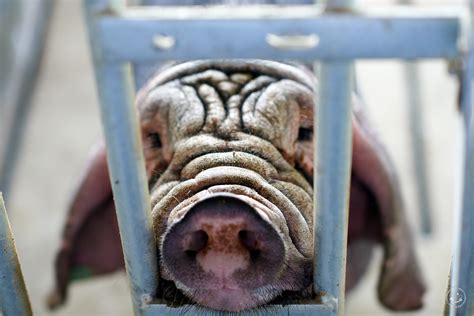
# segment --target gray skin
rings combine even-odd
[[[140,90],[136,103],[138,111],[151,197],[152,215],[160,260],[161,294],[176,290],[184,294],[188,301],[219,310],[238,311],[256,307],[298,293],[301,297],[311,293],[313,244],[313,122],[314,94],[317,90],[317,79],[302,66],[259,60],[220,60],[214,61],[195,61],[171,66],[159,72]],[[384,305],[394,310],[412,310],[421,307],[424,285],[417,265],[409,230],[404,218],[402,201],[395,175],[386,154],[367,124],[358,101],[354,96],[353,149],[346,287],[351,289],[363,275],[375,243],[382,243],[385,253],[378,289],[379,298]],[[103,146],[98,146],[94,152],[72,205],[62,246],[57,259],[57,286],[49,301],[51,308],[65,301],[67,283],[75,268],[87,266],[95,274],[108,273],[123,266]],[[103,240],[99,245],[92,241]]]
[[[143,136],[148,177],[158,173],[160,177],[152,186],[151,202],[156,238],[160,245],[162,278],[174,281],[176,286],[195,301],[205,306],[236,311],[268,302],[285,290],[303,290],[310,284],[312,253],[312,188],[303,175],[296,170],[298,131],[302,122],[309,125],[312,118],[309,109],[312,103],[311,80],[291,67],[267,62],[236,62],[226,63],[202,62],[177,66],[159,75],[144,88],[137,101]],[[226,254],[229,262],[243,256],[244,264],[224,281],[220,281],[212,267],[207,271],[194,260],[188,261],[171,249],[183,247],[179,242],[166,240],[186,236],[190,231],[169,233],[201,201],[222,195],[244,201],[259,214],[260,219],[269,225],[268,229],[253,227],[252,232],[260,235],[261,260],[252,261],[249,254],[240,254],[241,248]],[[217,295],[223,291],[222,283],[230,283],[235,280],[231,299]],[[284,247],[277,252],[269,249],[276,246],[262,240],[271,233]],[[253,219],[246,219],[239,229],[244,231]],[[161,147],[152,146],[158,134],[161,141]],[[280,258],[277,263],[263,258]],[[269,267],[278,267],[270,273]],[[212,237],[205,250],[211,246]]]

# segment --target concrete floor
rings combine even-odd
[[[19,254],[35,315],[131,315],[131,308],[127,282],[123,273],[90,281],[81,282],[71,287],[68,304],[55,313],[47,311],[44,303],[47,293],[52,286],[54,254],[59,242],[60,231],[65,217],[65,210],[83,166],[89,146],[100,136],[100,125],[96,93],[88,44],[78,1],[57,1],[38,85],[33,100],[33,107],[11,195],[6,198]],[[357,64],[360,87],[370,109],[370,114],[398,169],[409,218],[415,232],[418,252],[428,288],[424,310],[409,315],[439,315],[442,311],[449,267],[455,192],[456,139],[459,135],[460,122],[456,109],[457,85],[455,80],[447,74],[446,62],[440,61],[428,61],[420,64],[425,125],[427,134],[426,139],[429,161],[429,177],[435,225],[433,236],[422,238],[418,228],[418,216],[414,183],[414,171],[410,159],[407,114],[401,63],[392,61],[364,61]],[[382,308],[376,300],[375,288],[382,251],[378,251],[367,276],[356,290],[348,296],[346,308],[347,315],[392,315],[389,311]]]

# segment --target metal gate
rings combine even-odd
[[[438,58],[457,59],[463,62],[461,99],[465,136],[463,168],[463,196],[459,211],[459,227],[451,277],[451,294],[462,288],[467,294],[467,303],[461,306],[447,305],[447,311],[452,315],[471,315],[474,311],[474,254],[471,250],[474,244],[474,142],[472,86],[474,75],[474,29],[472,25],[462,32],[462,19],[459,15],[405,7],[393,7],[369,11],[358,11],[350,0],[328,0],[325,5],[281,7],[236,7],[230,12],[221,7],[156,7],[126,6],[124,0],[84,0],[94,61],[108,155],[108,161],[126,266],[136,315],[182,314],[187,308],[168,307],[155,295],[158,285],[157,256],[152,227],[149,198],[136,113],[133,103],[135,89],[134,78],[138,78],[140,64],[169,60],[232,58],[289,59],[320,62],[319,73],[320,83],[319,106],[315,115],[317,121],[315,166],[320,172],[314,183],[318,210],[315,231],[314,286],[315,299],[305,304],[272,306],[275,315],[344,315],[344,286],[345,274],[352,129],[350,100],[353,89],[353,60],[365,58],[396,58],[407,59]],[[201,41],[209,45],[189,46],[194,41]],[[206,310],[215,314],[220,312]],[[465,46],[459,45],[464,40]]]

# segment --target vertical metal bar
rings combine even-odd
[[[349,192],[352,150],[352,124],[351,99],[353,88],[353,63],[349,61],[323,61],[320,65],[320,95],[315,113],[316,139],[315,166],[315,202],[316,206],[315,217],[315,245],[314,274],[313,278],[316,294],[321,295],[322,303],[333,307],[341,316],[344,312],[344,300],[348,214]]]
[[[314,250],[313,281],[314,291],[324,305],[331,306],[338,315],[344,315],[345,278],[346,268],[349,191],[352,154],[352,112],[351,101],[354,85],[354,67],[352,61],[340,61],[324,60],[319,65],[319,99],[315,103],[318,108],[315,112],[314,123],[316,127],[314,169],[315,206],[314,213]],[[343,12],[351,9],[353,0],[327,0],[325,12]]]
[[[154,299],[158,281],[157,256],[152,223],[148,188],[144,168],[144,163],[141,140],[139,135],[137,114],[133,104],[133,86],[130,80],[132,71],[127,66],[115,64],[102,64],[96,66],[101,108],[102,121],[107,147],[108,163],[119,225],[126,266],[131,288],[136,314],[140,314],[140,308]]]
[[[465,132],[463,159],[463,173],[461,178],[463,191],[461,200],[459,221],[457,224],[456,236],[457,240],[454,251],[450,291],[447,300],[449,311],[449,315],[474,315],[474,210],[474,124],[472,114],[469,118],[467,112],[473,112],[472,85],[473,73],[471,68],[470,74],[465,75],[471,79],[464,85],[463,94],[463,107],[471,108],[464,112],[465,124],[464,128]]]
[[[30,108],[36,80],[39,72],[41,58],[47,33],[49,18],[53,8],[53,0],[47,0],[30,2],[15,0],[9,0],[1,5],[6,12],[1,12],[0,19],[5,18],[6,22],[0,21],[0,40],[0,61],[0,87],[0,134],[2,138],[0,142],[0,187],[7,200],[12,182],[15,168],[17,161]]]
[[[411,152],[412,156],[413,166],[415,170],[416,178],[417,198],[418,202],[420,226],[422,233],[428,235],[432,233],[432,223],[431,206],[429,192],[429,185],[427,169],[426,149],[424,139],[424,125],[421,108],[420,81],[419,72],[417,68],[416,63],[412,61],[409,61],[404,63],[404,80],[406,85],[407,97],[407,102],[409,117],[410,135],[412,148]],[[414,0],[398,0],[398,3],[405,5],[412,5]]]
[[[100,35],[95,32],[95,19],[101,18],[94,16],[97,12],[99,1],[93,2],[86,0],[85,5],[88,17],[89,34],[93,50],[98,91],[100,100],[102,121],[106,142],[108,163],[118,220],[127,273],[131,288],[134,310],[136,315],[142,314],[144,306],[150,303],[155,296],[158,284],[158,275],[157,254],[153,231],[148,188],[144,167],[143,151],[138,126],[138,120],[136,110],[134,106],[134,92],[130,65],[111,63],[103,60],[103,55],[100,49]]]
[[[469,109],[467,113],[465,112],[466,121],[465,132],[466,137],[465,142],[465,155],[464,176],[463,206],[462,210],[463,218],[462,224],[463,233],[463,237],[461,245],[461,258],[465,258],[461,265],[460,274],[460,283],[466,290],[466,306],[463,307],[468,315],[474,315],[474,117],[472,114],[474,110],[472,99],[472,81],[474,77],[473,68],[470,69],[471,87],[471,101]],[[473,60],[471,59],[471,68],[473,65]],[[461,283],[462,279],[465,283]]]
[[[462,182],[462,195],[459,207],[456,208],[457,216],[457,220],[455,224],[455,239],[449,292],[446,300],[447,304],[446,309],[449,315],[474,315],[474,194],[474,114],[473,91],[474,69],[474,24],[471,20],[471,25],[469,37],[469,50],[464,61],[465,65],[461,85],[461,106],[464,122],[464,134],[463,171],[460,181]],[[474,0],[470,0],[471,18],[474,18]]]
[[[9,221],[7,215],[2,194],[0,191],[0,315],[8,316],[25,315],[32,315],[32,311],[17,254],[14,240]]]
[[[411,152],[413,165],[415,170],[417,195],[421,230],[426,236],[432,232],[432,225],[431,208],[429,194],[429,186],[427,170],[428,165],[425,153],[426,153],[424,139],[424,128],[421,105],[422,106],[420,91],[420,79],[418,70],[415,62],[410,61],[404,63],[404,80],[406,85],[407,97],[408,116],[410,129],[411,143],[412,148]]]

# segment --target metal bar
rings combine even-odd
[[[105,16],[98,22],[97,31],[104,54],[104,58],[114,61],[140,61],[179,60],[209,58],[243,58],[290,59],[312,61],[320,59],[389,58],[425,58],[454,57],[458,55],[457,42],[459,31],[459,18],[455,16],[444,16],[424,17],[414,14],[403,17],[328,14],[321,16],[290,18],[283,17],[291,15],[291,9],[287,8],[288,14],[281,10],[282,18],[227,19],[223,18],[199,18],[195,15],[190,19],[183,20],[178,17],[147,17]],[[313,45],[286,49],[279,47],[272,47],[271,35],[284,36],[304,36],[317,38]],[[169,45],[161,45],[164,38]]]
[[[144,161],[141,141],[138,129],[138,121],[133,99],[133,87],[130,81],[131,73],[129,66],[114,64],[101,64],[96,68],[98,85],[101,104],[101,116],[107,147],[107,157],[119,226],[127,273],[131,286],[131,290],[136,314],[141,314],[140,309],[154,298],[158,284],[157,255],[152,223],[148,188],[144,168]]]
[[[319,98],[315,104],[317,108],[314,112],[315,140],[314,167],[314,239],[313,282],[314,292],[324,305],[332,307],[336,315],[344,315],[348,220],[349,216],[349,194],[352,154],[352,109],[351,102],[354,85],[354,66],[352,61],[322,61],[319,65]],[[328,0],[326,9],[330,11],[335,10],[349,10],[353,4],[352,0]]]
[[[474,130],[473,128],[474,124],[471,117],[470,127],[466,127],[466,142],[465,147],[463,192],[462,209],[462,235],[460,253],[460,262],[458,288],[463,289],[465,296],[465,303],[458,308],[456,315],[474,315],[474,213]]]
[[[429,193],[429,185],[427,169],[428,165],[425,153],[426,149],[424,139],[424,123],[421,108],[422,105],[420,91],[420,79],[418,69],[415,62],[406,62],[404,65],[404,74],[406,86],[409,117],[410,132],[412,149],[412,160],[416,175],[416,179],[417,197],[419,213],[420,228],[423,234],[428,235],[432,233],[432,226],[431,205]],[[413,0],[399,0],[398,2],[403,5],[413,5]]]
[[[313,279],[315,293],[322,297],[322,303],[333,307],[339,314],[343,315],[344,305],[345,273],[346,263],[349,189],[352,151],[351,97],[353,90],[353,63],[342,61],[325,61],[320,64],[320,98],[316,101],[317,109],[315,113],[316,138],[315,167],[315,195],[316,207],[314,221],[315,225],[314,250],[316,255],[314,263],[314,274]]]
[[[326,316],[334,315],[334,311],[324,305],[310,304],[302,304],[298,305],[274,305],[266,306],[265,309],[259,310],[251,310],[238,313],[239,316],[264,316],[268,315],[277,316],[305,316],[309,315]],[[218,311],[194,306],[190,305],[177,308],[167,306],[163,304],[155,304],[147,306],[144,315],[165,315],[170,316],[177,315],[175,316],[188,315],[202,315],[217,316],[236,315],[236,313]]]
[[[304,19],[316,18],[322,14],[326,7],[321,4],[302,5],[296,3],[300,1],[292,1],[292,6],[263,5],[245,4],[234,6],[229,10],[228,6],[219,5],[195,6],[181,5],[180,1],[174,1],[175,6],[164,6],[160,5],[154,6],[127,6],[118,16],[129,19],[182,20],[204,20],[223,19],[227,20],[238,19],[260,19],[264,21],[275,19],[299,18]],[[459,17],[465,13],[464,8],[453,8],[453,6],[419,7],[408,7],[404,5],[382,5],[374,7],[346,9],[340,10],[332,10],[333,13],[358,15],[364,17],[389,17],[396,18],[417,17],[419,18],[424,17],[429,19],[439,17]],[[110,12],[104,12],[103,16],[111,16]],[[212,2],[217,0],[206,0]]]
[[[431,202],[430,204],[428,173],[427,169],[429,165],[425,156],[426,151],[424,139],[424,124],[422,112],[422,105],[420,91],[420,78],[416,63],[407,61],[404,65],[404,78],[407,95],[408,121],[409,120],[412,161],[416,177],[415,176],[420,223],[422,233],[429,235],[432,231]]]
[[[465,140],[463,155],[463,173],[461,179],[463,188],[460,209],[460,216],[455,237],[457,240],[454,251],[452,271],[449,295],[447,299],[449,315],[470,315],[474,314],[474,250],[473,252],[474,239],[474,137],[473,120],[471,115],[471,119],[465,123]],[[471,71],[470,76],[471,80],[464,90],[463,97],[464,102],[469,102],[472,112],[472,82],[473,74]]]
[[[135,5],[156,6],[170,6],[185,5],[187,6],[208,5],[206,6],[213,5],[225,4],[225,1],[207,0],[133,0],[129,2],[131,2]],[[310,4],[314,1],[311,0],[253,0],[249,2],[251,5],[274,4],[280,4],[284,5],[293,4],[293,5]]]
[[[460,315],[474,315],[474,309],[474,209],[474,104],[473,91],[474,69],[474,19],[474,0],[470,0],[470,8],[471,24],[467,38],[468,42],[468,50],[464,57],[464,67],[461,80],[461,109],[463,117],[464,127],[464,140],[462,155],[462,173],[460,173],[460,179],[462,195],[458,204],[455,208],[456,219],[454,229],[453,257],[451,269],[451,274],[446,302],[446,311],[449,316]]]
[[[0,315],[8,316],[25,315],[32,315],[32,311],[17,254],[14,240],[4,203],[2,194],[0,191]]]
[[[463,171],[461,179],[462,183],[462,195],[457,223],[453,259],[451,275],[450,289],[447,300],[447,309],[450,315],[470,315],[474,314],[474,220],[474,111],[473,87],[474,73],[474,25],[471,20],[471,25],[469,37],[469,49],[465,57],[465,68],[463,74],[461,85],[461,106],[464,122],[464,132]],[[474,1],[471,0],[471,18],[474,18]]]
[[[53,8],[53,0],[47,0],[35,1],[27,4],[23,1],[12,0],[2,4],[5,10],[0,18],[6,18],[6,23],[1,23],[0,32],[4,41],[0,41],[0,86],[0,135],[4,135],[0,143],[0,188],[8,200],[9,191],[13,181],[14,172],[17,161],[30,108],[36,80],[39,72],[40,63],[47,33],[49,19]],[[8,15],[15,13],[11,11],[18,11],[11,22]]]
[[[148,187],[144,167],[144,161],[141,140],[138,128],[138,120],[134,102],[133,85],[131,81],[131,70],[129,65],[114,63],[107,63],[102,60],[103,54],[98,43],[95,31],[95,14],[98,7],[93,7],[90,1],[85,0],[85,6],[88,18],[90,39],[92,44],[101,109],[101,117],[106,141],[108,164],[117,214],[128,279],[130,283],[135,314],[141,315],[145,306],[155,297],[158,284],[158,271],[157,254],[152,223]]]

